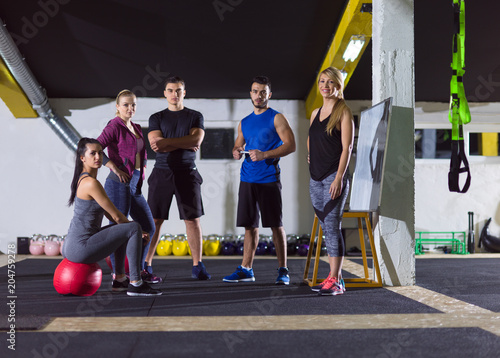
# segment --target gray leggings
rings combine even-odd
[[[344,239],[341,232],[341,224],[344,208],[349,191],[350,181],[347,172],[344,176],[343,181],[343,188],[340,196],[332,201],[329,190],[331,184],[335,178],[336,174],[335,172],[321,181],[316,181],[310,178],[310,194],[313,207],[321,225],[325,239],[328,255],[332,257],[336,257],[345,256],[345,246]]]
[[[104,227],[97,233],[87,238],[67,237],[63,245],[63,256],[72,262],[83,263],[94,263],[103,259],[113,253],[115,253],[116,274],[125,274],[124,268],[125,256],[126,254],[129,261],[130,277],[131,281],[136,281],[140,280],[140,274],[139,270],[141,258],[142,246],[142,230],[140,225],[135,222],[127,222],[129,223],[115,224]]]

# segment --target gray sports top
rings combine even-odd
[[[71,237],[79,239],[86,239],[101,230],[102,222],[104,213],[104,209],[94,200],[85,200],[75,197],[74,208],[74,215],[71,222],[66,239]],[[87,173],[82,173],[83,175]]]

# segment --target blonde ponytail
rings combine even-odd
[[[331,136],[333,134],[333,130],[337,127],[346,111],[349,116],[352,116],[350,108],[348,106],[343,98],[342,98],[337,101],[332,110],[329,121],[328,121],[326,129],[327,134]]]

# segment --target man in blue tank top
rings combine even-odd
[[[238,160],[245,156],[241,169],[237,216],[237,226],[245,228],[244,247],[242,263],[232,275],[224,277],[223,282],[242,282],[255,281],[252,267],[256,249],[259,242],[259,210],[262,217],[262,226],[271,228],[279,266],[276,284],[288,285],[290,281],[287,264],[286,237],[282,222],[282,204],[279,159],[295,151],[295,142],[294,135],[285,116],[269,107],[268,103],[271,96],[271,83],[268,77],[262,76],[253,78],[250,95],[255,110],[240,122],[233,150],[233,157]]]

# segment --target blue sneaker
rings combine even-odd
[[[203,263],[200,261],[197,266],[193,266],[192,271],[192,278],[202,280],[210,280],[211,276],[206,270],[206,269]]]
[[[280,285],[289,285],[290,281],[289,274],[288,275],[289,271],[288,268],[284,267],[280,267],[279,269],[278,267],[278,277],[276,280],[275,284]]]
[[[223,278],[223,281],[226,282],[236,283],[239,282],[248,282],[255,281],[254,272],[253,274],[253,269],[248,270],[242,267],[243,266],[238,266],[235,272],[232,274]]]

